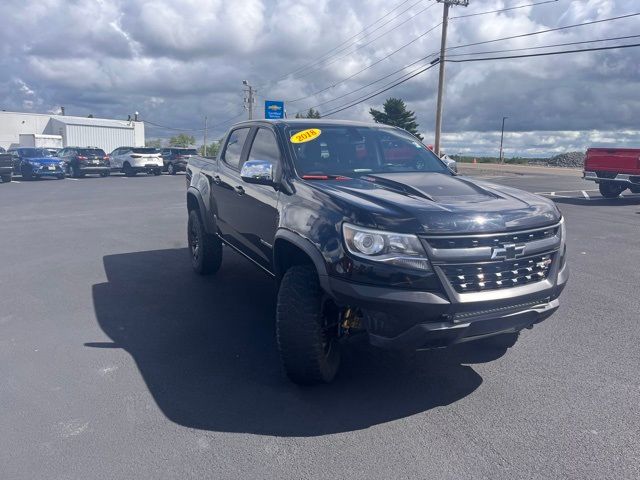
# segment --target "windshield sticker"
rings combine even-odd
[[[322,130],[314,128],[315,129],[308,129],[297,133],[293,135],[290,139],[291,143],[297,144],[301,143],[305,143],[313,140],[319,137]]]

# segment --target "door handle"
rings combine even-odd
[[[245,193],[245,191],[243,187],[241,186],[237,186],[233,188],[238,195],[244,195]]]

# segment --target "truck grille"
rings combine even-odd
[[[445,265],[441,267],[452,287],[459,293],[475,292],[508,288],[525,285],[545,280],[549,273],[553,259],[551,253],[518,260],[494,262],[483,264],[451,265]]]
[[[453,249],[483,247],[492,247],[507,243],[511,243],[518,244],[551,238],[558,234],[559,226],[552,226],[545,229],[540,229],[531,231],[500,234],[493,234],[472,236],[474,235],[454,237],[455,236],[439,237],[433,236],[427,238],[427,241],[432,248],[441,249]]]

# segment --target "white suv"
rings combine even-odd
[[[152,173],[155,175],[160,175],[163,168],[163,161],[159,150],[155,148],[143,147],[121,147],[114,150],[110,155],[111,167],[112,170],[121,172],[128,176],[134,176],[140,172]]]

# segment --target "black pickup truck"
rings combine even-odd
[[[505,348],[513,344],[519,332],[549,317],[559,306],[558,298],[568,279],[564,218],[552,201],[526,192],[460,177],[412,135],[398,128],[375,124],[318,120],[245,121],[232,127],[216,160],[192,156],[187,167],[188,238],[193,268],[200,274],[213,274],[220,268],[224,244],[242,255],[279,282],[276,319],[277,342],[286,373],[295,383],[331,382],[338,370],[343,339],[362,333],[374,346],[402,349],[431,349],[473,340]]]

